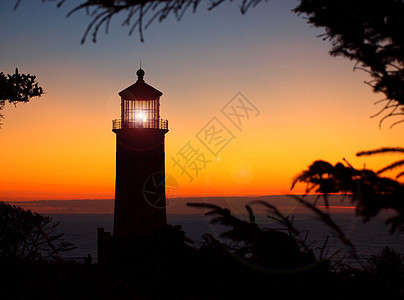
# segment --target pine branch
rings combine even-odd
[[[377,171],[377,174],[380,174],[385,172],[388,171],[392,170],[404,165],[404,160],[401,160],[397,161]]]
[[[398,147],[382,147],[382,148],[371,150],[361,151],[356,154],[356,156],[370,156],[375,154],[394,153],[404,153],[404,148]]]

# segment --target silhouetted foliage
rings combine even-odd
[[[157,20],[161,22],[171,15],[172,15],[179,21],[190,8],[195,13],[202,0],[145,0],[141,1],[137,0],[86,0],[75,6],[67,15],[68,17],[79,11],[83,11],[93,19],[87,27],[83,36],[81,43],[85,42],[90,33],[92,36],[92,41],[96,43],[99,30],[104,26],[105,32],[108,33],[110,23],[113,17],[121,13],[127,13],[121,26],[128,26],[130,36],[137,27],[142,42],[144,41],[143,34],[143,30],[148,28],[153,21]],[[240,10],[243,15],[250,7],[254,7],[263,0],[241,0]],[[209,2],[208,10],[209,11],[227,0],[213,0]],[[69,0],[57,0],[57,7],[60,7]],[[14,9],[17,9],[22,0],[17,0]],[[55,0],[41,0],[44,2],[55,2]]]
[[[355,69],[360,69],[369,73],[373,80],[367,82],[375,92],[381,92],[385,94],[385,105],[379,114],[383,111],[388,111],[388,114],[381,119],[380,124],[389,116],[404,116],[403,108],[404,102],[404,40],[403,36],[404,20],[404,2],[400,0],[381,0],[375,1],[357,0],[353,1],[347,0],[301,0],[299,5],[293,11],[297,13],[306,15],[308,22],[316,27],[325,28],[325,34],[321,35],[324,39],[330,40],[333,46],[330,55],[335,56],[343,56],[356,62]],[[396,121],[392,126],[403,121]]]
[[[160,23],[172,14],[178,21],[182,18],[186,11],[190,9],[195,12],[202,0],[145,0],[141,1],[137,0],[87,0],[74,7],[68,14],[69,16],[78,11],[84,11],[91,16],[92,20],[87,27],[83,37],[81,43],[85,42],[89,34],[91,33],[94,44],[97,39],[97,34],[103,25],[107,34],[108,32],[110,23],[113,17],[121,13],[127,13],[121,26],[128,26],[130,36],[137,27],[142,42],[144,41],[143,34],[143,30],[148,28],[153,21],[158,20]],[[241,0],[240,11],[244,14],[251,6],[255,6],[263,0]],[[215,0],[210,2],[208,9],[211,10],[226,0]],[[68,0],[59,0],[58,7],[62,6]],[[21,0],[18,0],[15,6],[16,9]],[[50,2],[51,0],[42,0]]]
[[[352,299],[403,299],[404,293],[404,277],[403,260],[400,254],[389,247],[386,247],[378,253],[370,256],[367,260],[367,264],[360,268],[359,267],[347,266],[338,273],[341,283],[342,293],[348,293]]]
[[[193,246],[179,226],[168,225],[150,236],[133,240],[117,240],[113,241],[112,260],[104,264],[78,264],[74,262],[26,261],[10,262],[10,260],[0,260],[0,267],[5,277],[0,283],[0,298],[9,299],[93,299],[246,299],[258,299],[263,297],[289,299],[373,299],[378,296],[387,299],[400,299],[402,283],[397,281],[402,275],[402,261],[401,256],[389,249],[369,259],[369,265],[366,269],[347,268],[341,271],[331,269],[328,258],[321,260],[315,258],[310,245],[306,245],[304,234],[293,225],[293,219],[285,216],[275,207],[268,203],[254,200],[247,209],[247,220],[233,216],[229,210],[210,204],[195,204],[190,206],[206,209],[213,223],[227,226],[221,237],[217,239],[211,235],[205,235],[205,243],[198,247]],[[271,218],[279,220],[273,228],[261,228],[256,223],[252,207],[255,205],[265,205]],[[281,229],[278,224],[284,225]]]
[[[256,224],[252,205],[264,205],[258,201],[246,207],[250,220],[246,221],[233,215],[229,210],[210,204],[190,204],[190,206],[207,209],[207,215],[211,217],[212,225],[224,225],[225,229],[219,238],[206,233],[202,244],[191,244],[179,226],[166,226],[151,236],[134,239],[118,239],[111,236],[110,260],[102,264],[110,275],[132,283],[126,284],[136,290],[140,295],[150,299],[216,299],[247,298],[254,299],[267,293],[275,297],[283,296],[291,299],[300,295],[311,295],[315,299],[323,299],[314,295],[321,295],[322,290],[333,284],[333,280],[326,282],[332,276],[329,257],[317,258],[310,245],[306,245],[306,234],[293,226],[293,221],[268,204],[268,210],[272,216],[280,221],[275,224],[276,228],[262,228]]]
[[[324,161],[318,160],[311,164],[308,169],[304,171],[293,180],[292,189],[299,182],[307,184],[306,193],[313,192],[322,194],[326,207],[328,207],[328,202],[327,195],[334,193],[339,193],[346,194],[356,206],[356,215],[363,217],[364,222],[368,221],[379,213],[383,209],[393,209],[396,213],[396,215],[387,219],[385,224],[390,224],[390,231],[404,230],[404,203],[402,200],[404,196],[404,186],[400,183],[392,179],[380,176],[373,171],[367,169],[357,170],[350,165],[344,166],[341,162],[334,165]]]
[[[345,268],[338,272],[339,293],[350,299],[403,299],[404,293],[403,268],[403,260],[399,253],[387,247],[375,255],[371,256],[367,259],[368,263],[362,267],[357,267],[346,265]]]
[[[0,111],[2,110],[6,102],[12,103],[15,105],[18,103],[24,103],[29,101],[33,97],[40,97],[44,92],[43,90],[36,81],[36,76],[28,74],[22,74],[18,73],[17,67],[15,73],[11,75],[9,74],[6,75],[2,72],[0,72]],[[0,114],[0,119],[4,117]]]
[[[74,245],[64,240],[62,233],[56,233],[56,228],[58,223],[52,222],[51,218],[34,213],[29,210],[25,210],[19,207],[2,202],[0,202],[0,258],[5,259],[13,259],[36,260],[51,258],[57,258],[60,252],[70,251],[76,248]]]
[[[404,154],[404,148],[396,147],[382,147],[382,148],[371,150],[357,152],[356,156],[369,156],[377,154]],[[376,172],[377,174],[381,174],[387,171],[391,171],[400,167],[404,166],[404,160],[398,160],[384,167]],[[398,179],[404,175],[404,170],[396,175],[396,179]]]
[[[400,282],[404,274],[404,260],[399,253],[388,247],[385,247],[380,253],[371,256],[368,260],[368,270],[375,275],[381,280],[387,281],[396,285],[401,283],[401,287],[404,287],[404,282]]]
[[[225,239],[220,241],[208,233],[204,235],[205,247],[211,247],[215,248],[218,244],[227,251],[236,255],[240,258],[251,263],[258,265],[264,268],[282,270],[294,268],[298,269],[303,266],[316,263],[326,265],[329,263],[328,258],[320,257],[321,261],[317,261],[312,249],[306,243],[306,235],[301,231],[294,227],[293,222],[288,216],[284,216],[275,206],[263,201],[252,201],[250,205],[264,205],[267,209],[270,218],[277,221],[279,225],[283,225],[283,229],[275,228],[262,228],[255,223],[255,218],[251,206],[247,204],[246,209],[249,215],[249,221],[242,220],[232,215],[230,210],[222,208],[216,205],[203,203],[188,203],[187,205],[192,207],[208,209],[205,215],[211,217],[210,223],[223,225],[231,228],[220,234],[220,238]],[[226,243],[226,239],[231,242]]]
[[[304,197],[294,196],[290,196],[293,197],[300,204],[312,211],[324,225],[326,225],[330,228],[336,233],[339,240],[350,249],[351,256],[354,258],[358,258],[356,254],[356,250],[355,247],[347,237],[343,231],[332,219],[331,215],[327,212],[325,212],[316,207],[316,205],[311,203],[303,198]],[[329,201],[325,200],[326,204]]]

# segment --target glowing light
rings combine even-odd
[[[143,112],[139,112],[137,118],[138,122],[139,121],[143,120],[143,122],[146,122],[147,119],[145,114]]]

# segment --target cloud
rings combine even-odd
[[[113,199],[88,199],[86,200],[46,200],[24,201],[12,201],[8,202],[24,209],[28,209],[42,214],[113,214],[113,206],[114,204]]]

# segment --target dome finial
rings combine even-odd
[[[138,81],[144,81],[143,78],[145,74],[145,73],[141,66],[141,60],[140,62],[140,67],[138,71],[136,73],[138,77]]]

